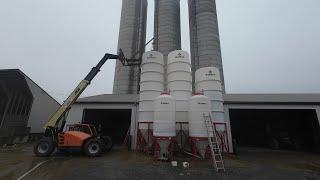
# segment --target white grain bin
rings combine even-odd
[[[188,100],[191,96],[192,92],[192,83],[191,64],[188,52],[180,50],[177,50],[170,53],[169,52],[168,58],[167,71],[168,75],[167,80],[168,78],[168,88],[172,96],[176,97],[176,118],[177,122],[187,122],[188,106]]]
[[[193,96],[192,96],[189,101],[189,113],[188,117],[189,127],[189,136],[192,137],[208,137],[203,115],[205,114],[207,115],[212,112],[211,111],[211,103],[208,97],[205,96],[201,94],[197,94]]]
[[[154,100],[154,116],[153,131],[153,135],[156,141],[154,151],[155,157],[157,157],[157,159],[166,160],[169,158],[169,154],[172,154],[172,148],[170,151],[169,146],[171,145],[172,147],[172,140],[176,135],[176,129],[175,112],[176,102],[175,100],[170,94],[166,93],[162,93],[161,95]]]
[[[150,51],[143,54],[141,68],[140,88],[139,109],[139,114],[138,118],[139,128],[144,137],[142,137],[149,140],[152,139],[152,133],[145,133],[147,130],[152,131],[152,124],[154,117],[153,118],[154,108],[154,99],[159,96],[164,89],[164,64],[163,55],[159,52],[154,51]],[[153,141],[148,141],[146,140],[149,145],[151,145]],[[150,127],[151,124],[151,129],[148,129],[148,125]]]
[[[142,58],[141,70],[140,87],[139,110],[139,121],[142,122],[152,122],[153,120],[153,108],[154,110],[153,103],[154,99],[160,95],[164,88],[164,64],[163,55],[159,52],[154,51],[145,52]]]
[[[191,63],[190,58],[188,52],[180,50],[176,50],[168,54],[167,71],[167,86],[172,96],[174,96],[176,100],[176,109],[177,141],[180,148],[183,149],[187,141],[188,128],[188,124],[186,124],[188,121],[188,100],[192,94],[192,84]]]
[[[200,93],[193,96],[189,99],[189,113],[188,117],[189,125],[189,135],[191,139],[196,146],[201,156],[204,157],[205,155],[206,149],[208,145],[208,135],[206,126],[204,120],[204,114],[208,116],[211,112],[211,102],[209,98]]]
[[[153,135],[159,137],[174,137],[176,134],[175,126],[175,122],[176,100],[171,95],[164,93],[161,94],[161,95],[157,97],[154,101],[154,118]]]
[[[212,111],[212,118],[215,123],[225,123],[225,117],[223,103],[223,97],[221,81],[219,69],[215,67],[205,67],[199,69],[195,72],[196,90],[197,92],[201,92],[201,91],[210,99],[212,108],[211,113]],[[217,131],[225,131],[225,127],[222,125],[216,125]]]

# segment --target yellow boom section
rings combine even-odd
[[[51,127],[56,127],[61,119],[62,116],[64,116],[71,106],[77,99],[90,83],[90,81],[86,80],[82,80],[79,84],[75,89],[64,102],[61,106],[51,117],[44,127],[45,129],[50,126]]]

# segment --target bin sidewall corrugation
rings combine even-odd
[[[167,67],[168,74],[169,73],[176,71],[182,71],[191,72],[191,66],[189,65],[185,65],[183,66],[179,65],[183,63],[171,63],[173,64],[169,64]]]
[[[163,65],[165,64],[160,61],[151,61],[147,62],[141,62],[141,67],[145,66],[147,64],[155,64],[165,66]]]
[[[168,83],[168,89],[170,89],[172,91],[192,91],[192,83],[191,83],[187,81],[178,81],[180,82],[174,81],[170,81],[172,82]]]
[[[156,64],[157,63],[148,63],[142,66],[141,67],[141,74],[146,72],[150,72],[150,70],[155,72],[164,73],[164,68],[162,64],[157,64],[157,66],[159,67],[154,67],[154,69],[150,68],[148,65]]]
[[[211,91],[209,90],[216,91],[222,91],[222,88],[221,83],[217,83],[216,81],[202,81],[204,82],[200,82],[196,83],[196,91]]]
[[[190,62],[182,61],[172,61],[174,62],[169,62],[168,61],[167,66],[170,66],[174,64],[180,65],[179,64],[190,67],[191,69],[191,63]]]

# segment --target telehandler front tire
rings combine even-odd
[[[86,141],[83,147],[83,150],[85,154],[86,155],[90,157],[96,157],[101,155],[102,151],[102,145],[100,141],[98,139],[94,138],[92,139],[90,139]]]

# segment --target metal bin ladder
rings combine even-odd
[[[216,133],[210,113],[209,114],[205,114],[204,112],[203,116],[208,135],[208,141],[212,158],[212,159],[216,172],[223,171],[225,171],[224,163],[217,139]]]

